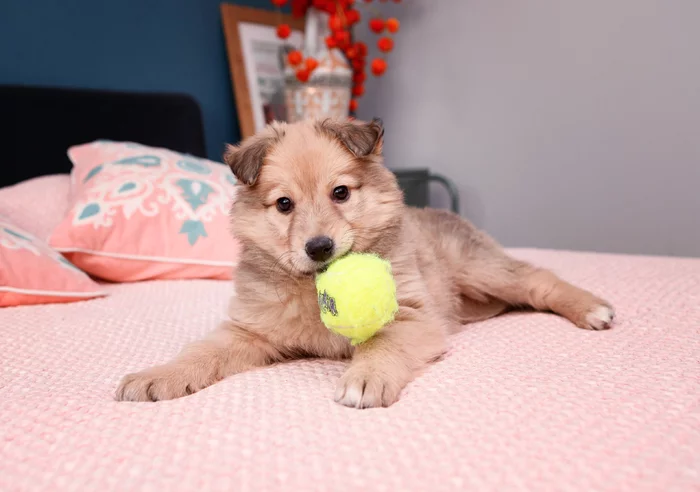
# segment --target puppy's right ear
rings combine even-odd
[[[268,153],[272,145],[276,140],[273,136],[263,134],[254,136],[247,139],[239,146],[235,146],[227,144],[223,158],[224,162],[230,167],[233,173],[240,182],[246,185],[251,186],[255,184],[260,173],[261,168]]]
[[[261,149],[257,147],[246,148],[227,144],[223,158],[224,162],[228,165],[239,182],[249,186],[255,184],[259,174],[265,155],[265,149]]]

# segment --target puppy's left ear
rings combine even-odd
[[[351,152],[357,157],[366,157],[372,155],[382,155],[384,128],[380,118],[375,118],[370,122],[353,121],[325,120],[318,124],[318,129],[339,141]]]

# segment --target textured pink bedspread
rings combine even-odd
[[[451,352],[405,390],[400,401],[389,409],[353,410],[336,405],[330,398],[345,364],[318,360],[291,363],[239,375],[185,399],[156,403],[116,403],[111,397],[122,374],[168,360],[186,343],[213,328],[224,312],[230,287],[226,282],[207,281],[159,282],[111,286],[112,297],[69,305],[3,309],[0,315],[0,490],[319,490],[615,490],[700,490],[700,260],[632,257],[518,250],[515,254],[546,266],[609,299],[617,307],[618,323],[610,332],[586,332],[548,314],[515,314],[472,325],[453,339]]]

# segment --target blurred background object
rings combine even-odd
[[[347,117],[348,113],[356,111],[365,92],[365,82],[369,75],[380,78],[387,69],[387,57],[394,47],[394,36],[400,31],[400,22],[397,18],[386,15],[369,0],[358,2],[351,0],[269,0],[280,12],[277,34],[282,39],[287,39],[291,32],[290,26],[281,14],[281,8],[287,6],[291,9],[293,18],[306,18],[306,29],[303,49],[290,51],[285,58],[286,70],[288,109],[295,119],[333,117]],[[359,39],[357,27],[363,22],[370,32],[362,31],[366,36]],[[352,101],[348,91],[352,83]],[[402,0],[394,0],[393,4],[399,4]]]
[[[245,7],[228,3],[221,3],[221,14],[232,84],[240,131],[240,138],[246,138],[260,131],[273,120],[286,121],[285,84],[285,76],[280,57],[284,51],[300,48],[304,41],[304,23],[302,19],[294,18],[289,14]],[[280,23],[286,27],[284,39],[278,36]]]
[[[303,50],[287,50],[280,59],[284,67],[285,81],[284,89],[287,121],[293,122],[305,119],[347,118],[349,114],[353,74],[349,64],[342,51],[336,47],[326,45],[326,40],[332,34],[328,26],[330,15],[317,9],[309,9],[305,17],[306,25]]]

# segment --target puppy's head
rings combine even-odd
[[[234,233],[249,249],[263,254],[258,256],[260,261],[271,260],[293,275],[307,275],[315,273],[333,260],[351,251],[385,253],[395,239],[403,211],[403,198],[393,174],[383,166],[382,157],[383,128],[378,120],[369,123],[326,120],[322,121],[306,121],[292,124],[274,123],[258,134],[246,140],[239,146],[227,146],[224,159],[239,180],[239,190],[232,208],[232,224]]]

